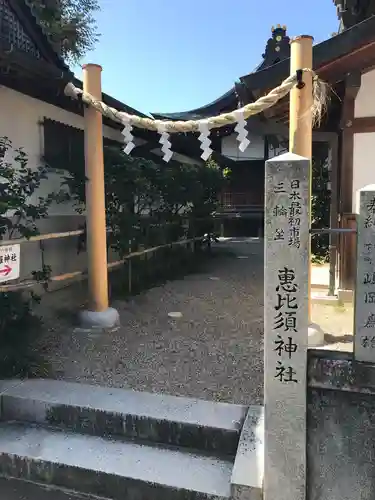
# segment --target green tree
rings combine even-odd
[[[33,5],[39,18],[40,22],[48,34],[56,50],[69,62],[76,63],[80,61],[88,51],[92,50],[98,40],[99,36],[95,19],[95,14],[100,8],[98,0],[32,0]]]
[[[37,221],[48,216],[48,207],[55,200],[59,200],[60,195],[51,194],[46,197],[36,196],[43,180],[47,178],[47,169],[43,165],[34,169],[29,167],[27,154],[21,149],[13,148],[8,138],[0,138],[0,239],[12,239],[22,237],[28,238],[38,233]],[[37,351],[37,343],[41,330],[41,319],[33,313],[33,305],[40,298],[27,291],[0,292],[0,378],[41,374],[45,374],[45,367],[40,355]],[[43,264],[42,270],[32,273],[35,280],[44,282],[48,279],[51,269]]]
[[[109,244],[123,256],[129,249],[129,239],[136,245],[153,246],[173,241],[186,234],[186,218],[193,220],[208,218],[217,206],[218,196],[226,179],[220,168],[212,160],[203,166],[189,165],[173,161],[162,166],[146,159],[128,156],[122,151],[120,146],[107,146],[104,152],[107,226],[111,229]],[[81,210],[85,199],[85,177],[81,168],[66,175],[65,182],[77,204],[77,209]],[[202,225],[195,224],[195,235],[207,232]]]
[[[54,193],[46,197],[36,197],[36,193],[40,187],[43,180],[47,179],[47,168],[44,166],[40,166],[35,169],[30,168],[28,164],[28,156],[22,148],[17,149],[13,149],[11,141],[3,136],[0,140],[0,240],[5,236],[9,239],[20,237],[24,237],[28,238],[39,233],[36,223],[39,219],[47,217],[48,213],[48,208],[55,198]],[[8,160],[12,158],[13,162]]]

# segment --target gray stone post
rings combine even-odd
[[[306,385],[308,330],[308,304],[309,214],[309,160],[291,153],[287,153],[267,161],[265,171],[265,226],[264,341],[265,458],[264,471],[264,500],[304,500],[306,488]]]
[[[357,216],[357,266],[355,296],[354,329],[354,356],[357,361],[370,362],[375,363],[375,185],[364,187],[359,193],[359,213]]]

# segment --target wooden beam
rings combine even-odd
[[[355,133],[374,133],[375,131],[375,116],[370,116],[372,117],[364,117],[354,118],[352,128],[352,132]]]
[[[373,66],[375,61],[375,55],[374,51],[375,45],[375,40],[367,45],[359,48],[337,60],[334,60],[322,67],[317,69],[319,77],[333,84],[346,79],[346,75],[350,72],[353,74],[357,72],[362,72]]]
[[[345,92],[343,101],[340,128],[342,129],[340,179],[340,213],[352,213],[352,208],[353,171],[354,130],[353,129],[354,117],[355,99],[358,93],[361,83],[361,73],[355,73],[347,76],[345,83]]]
[[[323,131],[313,131],[313,142],[325,142],[330,143],[333,141],[337,141],[338,139],[338,134],[337,132]]]
[[[346,228],[351,227],[354,222],[355,218],[352,213],[353,195],[353,169],[354,135],[353,126],[354,120],[355,100],[361,84],[361,74],[358,72],[347,76],[345,82],[345,87],[341,111],[340,127],[342,131],[341,136],[341,147],[338,173],[339,199],[337,204],[340,218],[340,227]],[[355,248],[351,236],[345,235],[341,235],[338,241],[339,255],[340,262],[339,269],[339,288],[349,289],[353,284],[355,271],[353,265],[355,258]]]

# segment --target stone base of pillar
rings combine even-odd
[[[349,289],[338,289],[337,293],[339,301],[339,302],[344,303],[353,303],[354,295],[354,291]]]
[[[331,296],[326,293],[322,292],[320,293],[312,293],[311,296],[311,302],[312,304],[316,304],[334,306],[336,307],[340,304],[338,296],[336,295]]]
[[[85,329],[108,329],[116,327],[120,325],[120,319],[119,314],[117,310],[113,308],[109,308],[105,310],[100,312],[86,310],[80,311],[79,318],[80,326]]]
[[[308,328],[308,346],[311,347],[315,347],[324,345],[324,337],[325,333],[323,329],[317,324],[313,323],[311,323]]]

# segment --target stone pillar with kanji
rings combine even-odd
[[[357,246],[355,300],[354,325],[354,355],[356,360],[366,362],[375,363],[375,185],[370,185],[360,190],[357,194],[357,204],[358,208],[357,223]]]
[[[306,488],[306,386],[308,331],[308,292],[309,238],[309,195],[310,191],[309,160],[291,153],[287,153],[267,161],[265,175],[266,200],[265,207],[265,268],[264,311],[265,323],[264,356],[265,360],[264,375],[265,429],[264,500],[304,500]]]

